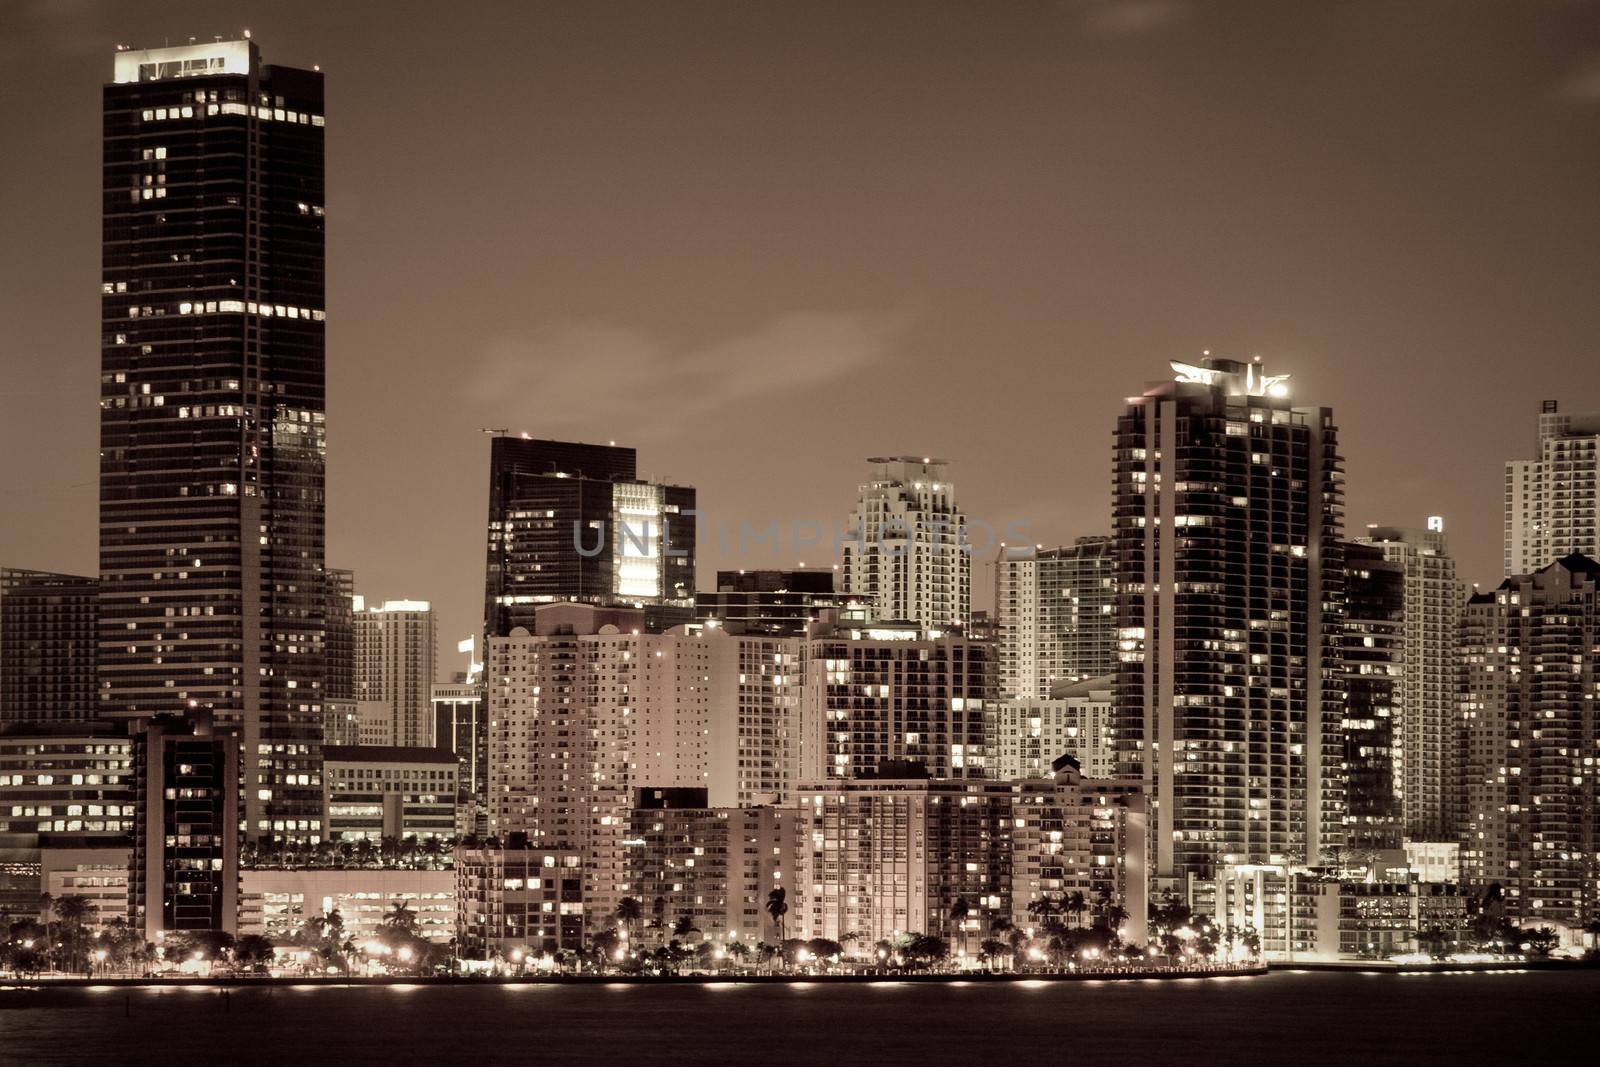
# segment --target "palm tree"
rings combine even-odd
[[[679,916],[674,923],[672,933],[675,938],[687,938],[691,933],[696,934],[702,932],[694,923],[692,915],[685,913]]]
[[[267,937],[249,933],[238,938],[235,947],[235,958],[238,963],[251,970],[265,970],[264,965],[274,957],[274,945]]]
[[[386,915],[384,922],[387,926],[397,928],[408,933],[413,932],[417,926],[417,917],[409,902],[402,899],[394,903]]]
[[[632,928],[633,935],[637,935],[637,925],[641,918],[643,913],[641,902],[632,896],[626,896],[619,901],[615,913],[615,917],[619,923]]]
[[[1074,891],[1064,897],[1062,903],[1062,910],[1074,918],[1074,925],[1081,927],[1083,914],[1088,909],[1088,904],[1084,894],[1080,891]]]
[[[784,940],[784,917],[789,909],[786,900],[786,890],[781,887],[775,887],[768,895],[765,908],[771,918],[776,925],[780,941]]]
[[[962,897],[957,897],[952,903],[949,910],[950,919],[955,926],[961,941],[961,951],[964,956],[968,939],[965,923],[970,913],[970,904]]]
[[[53,900],[53,911],[61,927],[60,931],[67,947],[68,969],[76,971],[80,954],[79,950],[84,934],[84,921],[91,913],[91,902],[83,895],[64,895]]]

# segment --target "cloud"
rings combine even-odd
[[[1085,25],[1092,32],[1107,36],[1130,36],[1150,34],[1167,30],[1185,19],[1188,13],[1188,5],[1182,0],[1080,0]]]
[[[1563,99],[1591,103],[1600,102],[1600,56],[1591,59],[1569,74],[1560,85],[1557,95]]]
[[[463,389],[466,399],[506,420],[513,430],[544,434],[586,428],[616,427],[636,436],[664,436],[695,426],[702,418],[748,402],[789,404],[796,393],[829,384],[886,358],[911,321],[906,313],[793,312],[775,317],[753,331],[676,353],[642,331],[606,324],[556,324],[493,342],[477,366],[469,369]]]

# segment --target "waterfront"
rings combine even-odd
[[[345,986],[94,988],[0,991],[0,1063],[41,1067],[99,1061],[140,1062],[146,1054],[180,1062],[375,1064],[473,1063],[651,1064],[683,1062],[756,1064],[896,1062],[958,1064],[1042,1056],[1047,1062],[1128,1063],[1182,1060],[1202,1064],[1289,1057],[1301,1063],[1591,1062],[1595,1051],[1592,1007],[1600,993],[1600,970],[1567,972],[1420,974],[1277,973],[1260,978],[1202,978],[1143,982],[868,984]]]

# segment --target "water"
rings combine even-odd
[[[792,1064],[1113,1064],[1156,1062],[1309,1064],[1595,1062],[1600,970],[1565,973],[1414,975],[1286,973],[1259,978],[1140,982],[999,984],[467,986],[235,988],[227,998],[216,988],[98,989],[0,992],[0,1065],[45,1065],[156,1062],[184,1067],[334,1063],[344,1067],[417,1064],[661,1064],[665,1063]]]

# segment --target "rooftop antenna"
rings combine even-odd
[[[509,432],[508,428],[480,428],[480,433],[496,436],[507,436]]]

